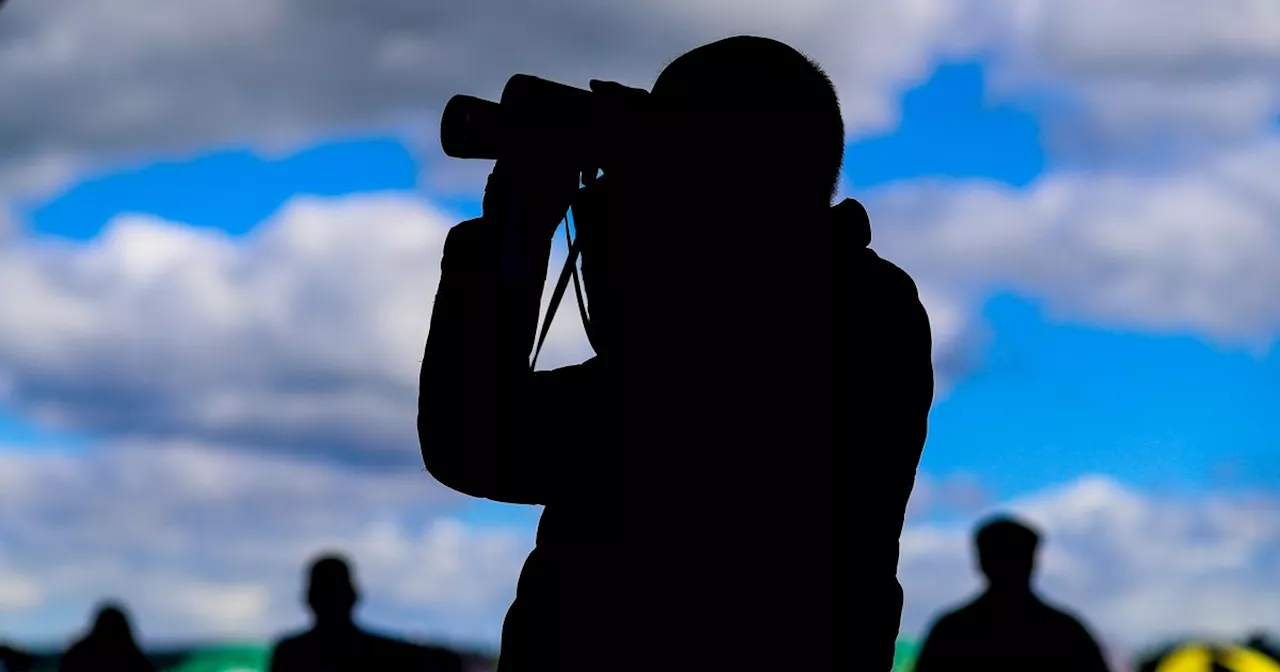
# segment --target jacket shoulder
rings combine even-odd
[[[893,262],[881,256],[871,248],[862,248],[856,252],[861,256],[858,265],[864,274],[870,276],[882,286],[891,290],[918,297],[918,287],[914,279],[903,269]]]

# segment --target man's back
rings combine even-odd
[[[630,346],[635,356],[630,373],[642,380],[664,371],[677,381],[659,394],[648,393],[630,415],[637,450],[661,459],[639,459],[644,476],[636,480],[633,505],[644,512],[646,584],[640,599],[666,615],[660,630],[704,649],[709,664],[832,666],[840,645],[855,633],[833,630],[850,617],[877,622],[868,642],[890,667],[901,603],[895,577],[901,521],[923,444],[932,391],[929,325],[910,277],[866,248],[865,222],[740,222],[744,230],[771,231],[767,240],[741,242],[704,269],[691,264],[670,273],[665,282],[684,280],[693,292],[671,300],[677,319],[655,327],[674,331]],[[647,381],[625,385],[632,390],[654,389]],[[863,613],[846,613],[856,600]]]
[[[155,668],[145,656],[135,648],[110,646],[104,646],[100,643],[87,638],[72,645],[62,657],[58,666],[61,672],[88,672],[92,670],[109,669],[121,672],[154,672]]]
[[[539,669],[535,661],[564,653],[589,664],[607,657],[671,665],[670,654],[715,665],[831,664],[834,641],[849,638],[833,629],[854,601],[878,627],[867,628],[859,656],[891,666],[901,600],[895,577],[898,535],[923,441],[932,390],[929,326],[909,276],[866,249],[865,220],[836,231],[825,219],[795,233],[788,243],[731,248],[735,263],[676,266],[630,290],[629,320],[623,354],[546,374],[541,423],[564,428],[561,435],[543,438],[616,459],[608,475],[583,470],[577,497],[548,504],[504,629],[503,670]],[[863,577],[847,578],[852,567],[866,568]]]
[[[537,548],[522,572],[518,596],[506,624],[509,632],[529,632],[528,636],[504,634],[504,670],[535,669],[517,667],[516,658],[547,650],[548,627],[568,634],[561,646],[592,666],[603,657],[670,664],[669,654],[684,658],[708,655],[721,663],[734,658],[739,640],[755,638],[751,630],[776,630],[775,609],[800,597],[805,604],[825,598],[830,589],[795,592],[797,581],[831,575],[812,565],[826,560],[832,551],[814,552],[813,525],[796,529],[796,510],[811,520],[830,508],[831,481],[814,475],[830,473],[815,462],[830,451],[830,393],[830,364],[819,366],[831,336],[787,317],[789,291],[802,277],[776,277],[781,322],[769,322],[752,304],[773,299],[761,285],[724,287],[714,296],[667,298],[660,313],[636,310],[647,319],[630,323],[625,354],[613,359],[601,357],[582,367],[593,389],[571,417],[582,425],[565,425],[565,441],[583,441],[582,449],[619,455],[620,481],[585,472],[580,477],[604,486],[581,488],[581,499],[548,503],[540,525]],[[684,282],[689,291],[702,285],[696,269],[673,270],[664,282]],[[806,558],[807,570],[800,578],[785,570],[793,554]],[[784,590],[768,593],[776,572],[788,576]],[[830,320],[830,308],[806,319]],[[757,648],[754,657],[768,656],[768,648]]]
[[[429,650],[398,640],[357,629],[344,632],[332,633],[311,630],[281,639],[273,649],[270,666],[271,672],[356,672],[366,670],[384,670],[391,672],[398,670],[413,670],[417,672],[440,670],[456,671],[457,666],[449,666],[448,661],[439,656],[429,656]]]

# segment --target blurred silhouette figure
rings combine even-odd
[[[314,617],[313,627],[308,631],[282,639],[272,650],[269,672],[358,672],[413,670],[417,672],[458,672],[461,668],[461,657],[445,649],[421,646],[364,631],[353,620],[354,609],[359,600],[359,593],[352,579],[349,560],[341,554],[332,553],[319,556],[311,564],[305,600]]]
[[[16,648],[6,644],[0,644],[0,663],[3,667],[4,672],[28,672],[32,669],[34,661],[34,657],[25,651]]]
[[[1272,637],[1264,631],[1259,630],[1251,633],[1246,640],[1245,645],[1252,649],[1280,662],[1280,648]]]
[[[904,514],[925,439],[933,391],[930,328],[914,283],[905,272],[872,252],[867,214],[855,200],[831,207],[843,158],[844,130],[837,94],[825,73],[803,54],[775,40],[739,35],[695,49],[666,66],[647,97],[652,114],[605,157],[602,178],[580,190],[578,167],[499,158],[486,187],[482,217],[455,225],[447,237],[421,373],[418,427],[424,464],[437,480],[456,491],[500,502],[545,506],[534,549],[527,560],[503,628],[500,671],[599,669],[891,669],[903,602],[896,572]],[[582,364],[534,372],[529,367],[553,235],[572,204],[589,311],[587,333],[596,355]],[[602,100],[624,95],[625,87],[592,81]]]
[[[914,672],[944,672],[967,669],[988,671],[1025,670],[1076,672],[1106,672],[1108,667],[1100,648],[1085,626],[1075,617],[1042,601],[1032,589],[1032,579],[1040,535],[1028,525],[1012,518],[1002,516],[988,520],[976,533],[975,542],[980,568],[987,580],[988,588],[973,601],[939,618],[929,630],[915,664]]]
[[[127,613],[123,605],[110,600],[100,606],[92,629],[86,636],[71,646],[61,659],[59,666],[60,672],[96,672],[100,670],[111,670],[115,672],[155,672],[155,667],[137,645]]]
[[[1226,665],[1227,653],[1226,648],[1220,645],[1211,645],[1208,647],[1211,658],[1210,665],[1211,672],[1236,672]]]

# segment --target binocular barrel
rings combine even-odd
[[[496,160],[504,156],[524,155],[577,160],[592,153],[593,95],[590,91],[528,75],[518,74],[511,77],[504,88],[500,103],[466,95],[455,95],[447,104],[442,114],[440,136],[443,151],[451,158]]]
[[[449,157],[461,159],[478,159],[497,160],[500,146],[501,105],[497,103],[472,96],[459,94],[452,97],[444,108],[441,121],[440,138],[443,151]]]

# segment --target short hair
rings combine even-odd
[[[1010,515],[998,515],[987,519],[978,527],[974,539],[980,555],[985,555],[987,551],[995,550],[1002,553],[1011,550],[1017,550],[1029,555],[1035,552],[1041,540],[1041,534],[1029,523]]]
[[[338,553],[327,553],[315,557],[311,563],[309,570],[311,580],[340,581],[351,581],[350,561],[343,555]]]
[[[127,609],[122,602],[112,599],[99,603],[96,616],[90,632],[93,636],[107,639],[122,638],[132,638],[132,627]]]
[[[127,611],[122,603],[116,600],[106,600],[98,604],[95,620],[96,626],[103,627],[117,627],[123,624],[127,627],[129,620]]]
[[[357,591],[353,579],[349,560],[345,555],[338,553],[327,553],[317,556],[311,563],[308,574],[308,595],[313,598],[319,597],[324,598],[340,597],[346,600],[355,599]]]
[[[766,127],[773,131],[758,134],[756,139],[743,138],[744,142],[768,157],[780,159],[779,164],[766,169],[777,170],[790,182],[806,190],[822,190],[830,200],[836,193],[843,161],[845,136],[839,98],[832,80],[815,60],[785,43],[765,37],[739,35],[714,42],[689,51],[668,64],[654,84],[655,93],[662,87],[672,87],[728,122],[750,132],[752,128]]]
[[[312,572],[319,571],[327,571],[345,573],[349,573],[350,563],[348,559],[344,554],[335,552],[328,552],[314,557],[311,562],[310,569]]]

